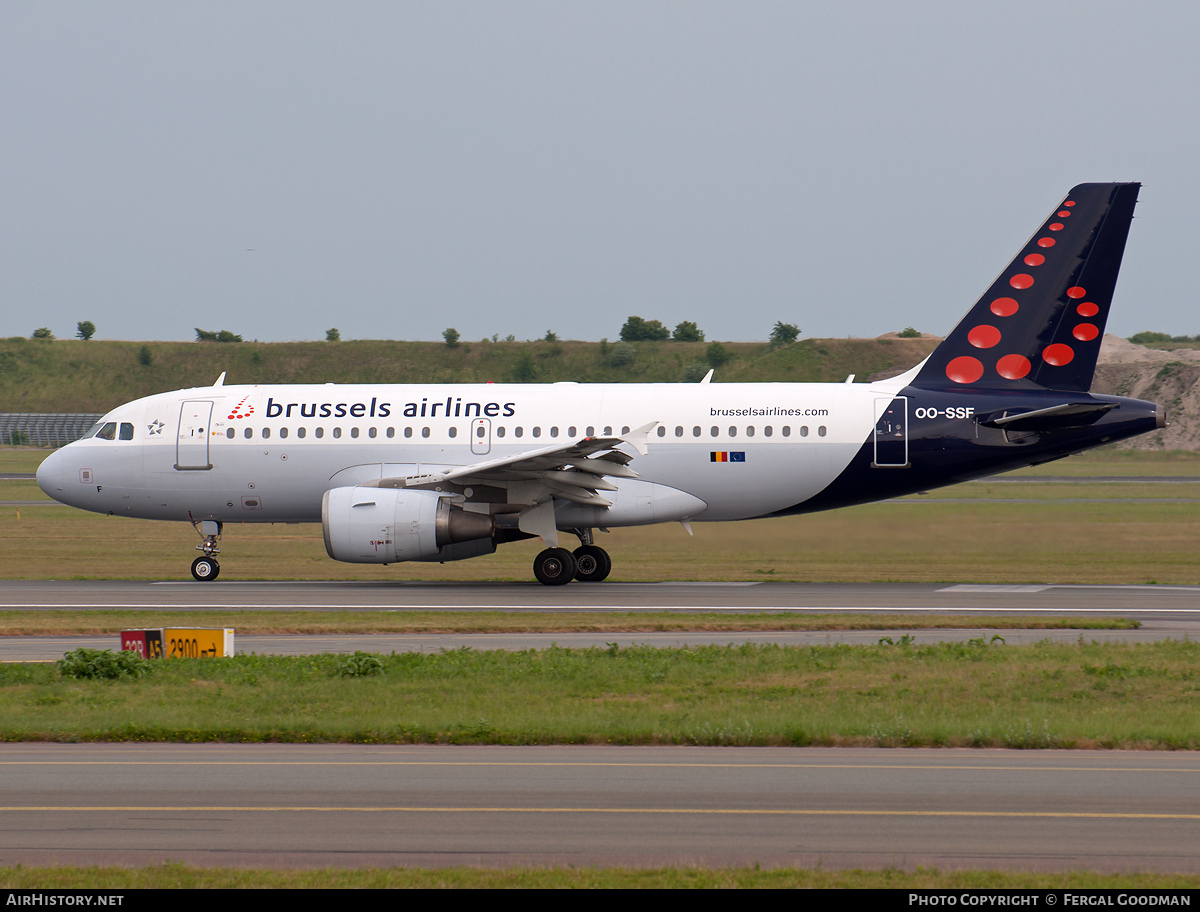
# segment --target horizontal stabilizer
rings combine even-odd
[[[1082,427],[1089,425],[1111,410],[1117,407],[1117,403],[1091,402],[1089,403],[1068,403],[1040,409],[1009,414],[1013,410],[1004,410],[992,416],[979,419],[981,425],[1013,431],[1044,431],[1067,428]]]

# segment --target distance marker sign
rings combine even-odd
[[[210,658],[234,656],[234,628],[162,628],[160,629],[128,630],[121,632],[121,649],[134,651],[145,658]]]

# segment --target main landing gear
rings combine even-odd
[[[213,581],[219,576],[220,566],[214,555],[220,553],[220,549],[215,545],[221,536],[222,524],[214,521],[192,522],[203,542],[195,548],[203,552],[203,556],[195,559],[191,566],[191,573],[196,581]]]
[[[583,544],[573,552],[560,548],[549,548],[539,553],[534,562],[534,575],[543,585],[564,585],[573,579],[583,582],[600,582],[607,578],[612,568],[611,558],[606,551],[592,543],[592,529],[583,529],[574,531]]]

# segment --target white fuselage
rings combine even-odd
[[[771,383],[738,384],[641,384],[301,385],[213,386],[154,395],[118,407],[101,421],[117,425],[111,439],[88,437],[55,452],[38,472],[39,485],[53,498],[86,510],[151,519],[232,522],[320,522],[323,493],[330,489],[384,479],[427,474],[593,436],[620,435],[655,421],[642,455],[625,443],[638,479],[617,479],[607,526],[680,519],[721,522],[762,516],[806,501],[831,483],[872,436],[878,400],[890,400],[902,386],[899,378],[879,384]],[[690,494],[689,508],[657,513],[618,508],[636,498],[652,496],[648,486]],[[510,502],[521,503],[521,492],[512,485]]]

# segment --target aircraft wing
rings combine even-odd
[[[627,465],[634,458],[615,448],[626,442],[645,455],[648,435],[659,422],[655,421],[620,436],[604,437],[586,437],[576,441],[537,449],[439,472],[402,478],[389,478],[368,482],[366,486],[436,489],[440,486],[453,486],[451,490],[469,487],[506,488],[508,502],[535,504],[554,498],[595,506],[612,505],[598,492],[617,490],[604,476],[635,478],[639,475]]]

